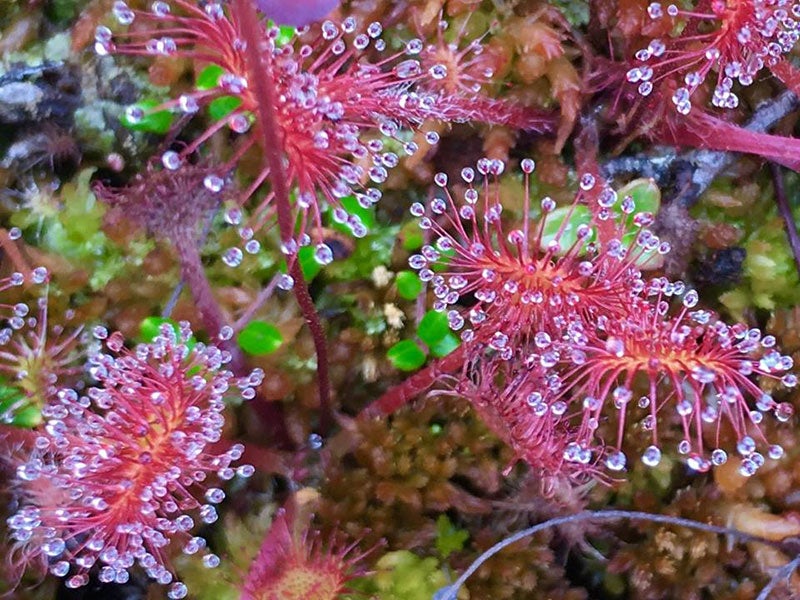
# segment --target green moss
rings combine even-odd
[[[376,600],[429,600],[436,591],[450,583],[437,559],[433,557],[420,557],[406,549],[387,553],[378,560],[374,568],[375,572],[371,577],[354,582],[351,587],[363,594],[371,594]],[[355,594],[349,598],[356,598]]]
[[[754,198],[748,198],[739,192],[732,181],[722,181],[715,184],[710,192],[704,196],[692,216],[714,223],[725,223],[734,226],[744,234],[740,244],[746,252],[741,281],[733,288],[721,294],[720,301],[735,318],[742,319],[746,310],[753,307],[768,310],[800,304],[800,281],[791,251],[787,241],[783,221],[779,215],[770,185],[763,185]],[[787,192],[791,198],[800,186],[797,177],[793,176],[788,181]],[[800,220],[800,209],[795,209],[795,221]]]
[[[63,208],[52,216],[46,216],[34,210],[24,208],[11,216],[12,224],[23,229],[35,229],[41,232],[41,247],[68,260],[77,268],[86,269],[89,273],[91,290],[101,289],[113,279],[133,268],[139,267],[153,247],[153,243],[145,239],[132,241],[123,248],[116,245],[106,236],[102,229],[105,208],[96,199],[90,188],[90,180],[94,172],[93,168],[82,170],[75,179],[62,187],[60,197]]]

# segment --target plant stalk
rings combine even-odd
[[[189,288],[206,330],[210,339],[217,340],[221,329],[227,324],[225,317],[215,298],[203,266],[197,243],[189,236],[177,236],[173,241],[178,253],[182,278]],[[293,443],[288,433],[282,408],[279,403],[267,401],[259,394],[252,401],[254,408],[271,439],[281,448],[291,448]],[[232,355],[230,368],[239,377],[249,375],[249,364],[236,344],[230,339],[219,344]]]
[[[242,19],[242,35],[247,47],[245,51],[250,79],[258,98],[257,114],[262,136],[262,147],[270,175],[271,186],[275,204],[281,241],[288,244],[294,237],[293,217],[289,196],[288,183],[283,163],[281,137],[276,116],[276,93],[274,88],[271,63],[262,59],[262,52],[267,41],[261,28],[261,21],[251,0],[233,0]],[[295,255],[287,257],[289,273],[294,280],[293,290],[306,323],[312,335],[317,357],[317,369],[320,406],[319,433],[325,436],[329,430],[332,419],[331,410],[328,354],[324,330]]]

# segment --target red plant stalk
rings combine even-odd
[[[282,147],[276,115],[276,100],[271,65],[262,60],[260,49],[263,44],[269,43],[261,34],[259,17],[252,2],[248,0],[234,0],[239,13],[244,17],[241,24],[243,37],[247,46],[245,52],[250,72],[259,101],[256,108],[261,125],[265,158],[268,163],[281,240],[284,244],[292,245],[294,241],[293,213],[289,198],[289,190],[281,151]],[[332,419],[331,410],[327,345],[323,328],[296,257],[291,255],[287,259],[290,274],[294,281],[293,289],[304,318],[312,334],[317,356],[317,369],[320,404],[320,416],[319,429],[322,436],[327,433]]]
[[[390,389],[363,409],[359,415],[360,418],[375,418],[389,416],[397,410],[432,387],[442,376],[453,373],[464,366],[465,358],[464,346],[462,345],[448,355],[435,361],[429,365]]]
[[[179,238],[174,241],[178,253],[181,273],[183,279],[189,287],[196,306],[200,313],[204,327],[210,338],[216,339],[225,325],[226,320],[219,305],[216,301],[210,284],[205,274],[200,255],[196,242],[191,239]],[[237,351],[234,357],[239,359],[235,362],[241,362],[241,357]]]
[[[678,119],[673,115],[668,115],[660,124],[652,137],[661,143],[705,149],[749,153],[769,159],[795,171],[800,171],[800,139],[786,137],[751,131],[698,110]]]

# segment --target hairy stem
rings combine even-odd
[[[441,376],[454,372],[464,365],[464,355],[463,346],[460,346],[447,356],[435,361],[425,368],[389,389],[385,393],[362,410],[359,417],[369,418],[389,415],[397,410],[432,387]]]
[[[270,174],[270,179],[277,215],[277,219],[282,242],[290,242],[294,236],[293,217],[289,197],[288,184],[283,163],[282,147],[276,113],[276,97],[270,63],[262,60],[261,50],[267,42],[260,25],[261,21],[251,0],[234,0],[237,4],[237,9],[242,16],[242,33],[246,46],[246,57],[248,68],[256,94],[259,99],[257,109],[262,137],[262,147]],[[313,337],[317,358],[317,368],[320,409],[319,431],[323,436],[327,434],[332,420],[331,411],[327,348],[324,330],[295,255],[286,259],[289,264],[289,273],[294,279],[294,292],[305,321]]]
[[[180,264],[181,275],[184,282],[189,288],[195,304],[200,314],[206,332],[211,339],[217,339],[220,332],[226,321],[222,311],[214,296],[212,288],[205,273],[197,243],[188,237],[179,236],[173,242],[178,253]]]
[[[202,319],[204,327],[210,339],[217,339],[221,329],[227,324],[225,317],[215,298],[203,266],[197,243],[188,236],[178,236],[174,241],[179,256],[182,278],[188,287]],[[286,426],[282,408],[279,403],[267,401],[259,394],[252,400],[253,409],[258,415],[268,434],[278,447],[289,448],[293,445]],[[223,348],[231,353],[232,359],[230,365],[232,371],[238,376],[248,376],[250,367],[238,346],[229,339],[220,343]]]
[[[604,511],[585,511],[572,515],[553,518],[518,532],[502,540],[481,554],[453,584],[439,590],[434,596],[434,600],[456,600],[459,589],[463,586],[467,579],[478,570],[483,563],[506,547],[520,540],[533,535],[540,531],[561,525],[585,521],[611,521],[627,519],[633,521],[642,521],[680,526],[721,535],[727,535],[746,542],[759,542],[775,547],[781,547],[777,542],[730,528],[717,526],[685,518],[654,514],[638,511],[616,510],[606,510]]]
[[[783,175],[779,166],[774,163],[770,163],[773,179],[775,195],[778,208],[785,225],[788,240],[795,262],[798,273],[800,276],[800,237],[794,217],[785,192]]]
[[[0,227],[0,245],[8,258],[16,270],[24,274],[27,278],[31,271],[30,267],[17,246],[6,229]]]

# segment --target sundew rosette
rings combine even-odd
[[[800,36],[800,2],[766,0],[699,0],[689,7],[685,4],[651,2],[647,9],[648,16],[655,21],[672,20],[674,34],[654,39],[635,53],[636,64],[627,71],[626,80],[636,86],[640,96],[648,96],[665,81],[674,82],[670,96],[675,110],[683,116],[691,112],[696,91],[711,83],[710,103],[716,108],[736,109],[741,101],[735,89],[747,87],[754,83],[763,69],[768,68],[786,83],[798,75],[784,57],[792,50]]]
[[[462,169],[463,198],[457,198],[448,187],[448,177],[441,172],[434,177],[443,197],[435,197],[426,205],[414,202],[410,212],[419,219],[419,226],[432,240],[409,258],[409,263],[431,287],[435,296],[434,309],[446,312],[451,329],[458,332],[470,355],[488,350],[505,360],[535,352],[569,331],[571,324],[604,315],[622,315],[628,311],[633,298],[644,288],[640,267],[669,250],[669,245],[642,227],[652,223],[652,214],[638,211],[631,197],[620,198],[612,188],[598,184],[592,175],[582,176],[579,190],[570,206],[560,207],[548,196],[539,201],[539,218],[530,217],[535,208],[529,190],[529,177],[535,166],[531,159],[521,161],[525,192],[521,224],[510,227],[504,222],[501,189],[496,180],[506,168],[500,160],[481,159],[475,168]]]
[[[182,323],[179,332],[164,324],[154,341],[126,350],[120,333],[109,335],[103,327],[93,330],[104,346],[89,359],[88,372],[98,382],[82,396],[72,389],[62,389],[43,411],[46,422],[29,459],[16,469],[21,508],[8,521],[18,565],[34,565],[66,580],[67,587],[76,588],[89,583],[89,571],[96,569],[100,582],[126,583],[135,564],[159,584],[169,585],[168,598],[184,598],[188,592],[185,584],[175,580],[169,557],[174,552],[201,554],[205,567],[216,567],[220,558],[206,550],[206,540],[191,533],[198,525],[214,523],[218,517],[216,507],[226,496],[215,482],[252,475],[251,465],[232,466],[244,452],[240,443],[221,453],[224,403],[227,394],[251,399],[264,374],[257,370],[245,378],[236,378],[225,367],[232,357],[215,346],[194,342],[188,324]]]
[[[193,87],[177,98],[154,106],[142,102],[127,108],[125,119],[133,127],[159,111],[170,111],[190,117],[208,109],[215,121],[183,148],[167,150],[160,159],[167,170],[179,170],[216,132],[228,129],[239,135],[229,157],[218,173],[228,173],[252,147],[263,143],[260,109],[267,100],[257,95],[255,81],[264,76],[275,91],[274,116],[289,187],[296,189],[291,199],[297,231],[295,239],[284,241],[281,250],[293,257],[302,245],[315,244],[314,259],[323,265],[333,261],[333,253],[323,240],[324,211],[359,238],[368,232],[359,215],[344,209],[342,198],[353,195],[364,209],[372,206],[382,197],[379,188],[403,156],[415,154],[419,147],[407,130],[418,129],[424,120],[485,122],[541,131],[551,126],[553,120],[540,111],[499,99],[478,103],[474,93],[459,89],[445,95],[438,87],[445,64],[423,64],[423,43],[416,38],[397,51],[388,51],[379,21],[361,25],[351,16],[337,24],[330,20],[288,37],[265,21],[258,25],[260,59],[265,68],[257,73],[249,71],[243,32],[244,16],[240,5],[209,2],[201,7],[183,0],[156,1],[146,10],[134,10],[120,0],[113,4],[113,16],[128,30],[115,32],[105,26],[97,27],[95,49],[99,55],[170,56],[192,59],[202,70]],[[274,225],[276,215],[273,190],[258,194],[273,175],[265,164],[239,196],[242,204],[257,196],[248,230]],[[432,130],[424,136],[427,143],[435,144],[440,136]]]
[[[621,471],[627,466],[627,457],[622,448],[625,435],[633,421],[650,434],[652,441],[640,458],[648,466],[657,466],[663,457],[658,435],[659,427],[676,415],[684,434],[676,450],[693,470],[703,472],[728,461],[731,450],[723,447],[729,438],[733,437],[741,476],[751,476],[768,458],[779,459],[785,454],[782,447],[767,440],[759,425],[770,413],[780,422],[787,422],[795,411],[790,403],[777,401],[754,381],[754,376],[775,379],[788,389],[797,385],[792,358],[777,351],[775,338],[741,324],[727,325],[712,312],[698,308],[698,294],[679,281],[671,282],[663,278],[655,278],[647,284],[645,300],[623,318],[602,317],[585,328],[579,350],[571,347],[560,355],[570,357],[558,365],[560,391],[556,399],[569,402],[575,409],[579,431],[578,448],[594,444],[599,422],[610,417],[616,422],[617,432],[606,458],[606,464],[611,471]],[[669,299],[682,296],[678,311],[671,309]]]

